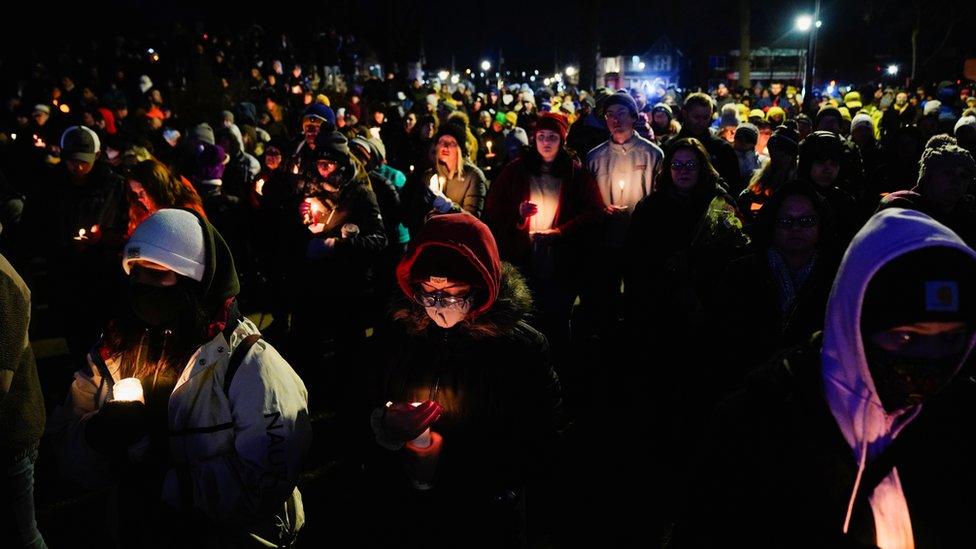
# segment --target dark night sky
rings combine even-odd
[[[4,51],[8,56],[13,44],[23,44],[24,32],[34,33],[35,39],[60,40],[73,36],[103,36],[119,26],[146,30],[177,20],[201,20],[236,28],[255,22],[297,34],[315,23],[353,29],[383,57],[417,50],[421,40],[430,66],[448,66],[453,52],[458,68],[473,67],[484,56],[496,61],[500,49],[511,68],[551,70],[557,60],[560,66],[577,61],[587,48],[587,30],[593,28],[604,52],[640,53],[665,33],[695,63],[704,62],[708,54],[723,54],[738,46],[739,26],[738,0],[680,0],[676,2],[637,0],[565,0],[545,3],[496,0],[321,0],[315,2],[282,0],[260,4],[258,9],[242,10],[243,1],[135,0],[82,3],[53,0],[42,11],[45,19],[29,12],[6,18],[7,31],[0,36]],[[865,78],[874,64],[891,62],[910,63],[910,33],[914,0],[822,0],[823,17],[818,65],[824,78]],[[752,1],[752,46],[799,47],[803,39],[792,27],[796,14],[811,11],[812,0],[779,0],[764,2]],[[928,20],[920,39],[924,58],[942,41],[949,21],[974,17],[973,8],[958,0],[930,0],[925,3]],[[964,39],[967,31],[960,23],[949,36],[939,56],[929,62],[930,72],[960,71],[962,57],[976,53],[973,45]],[[958,6],[954,12],[946,6]]]

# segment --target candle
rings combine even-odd
[[[296,85],[292,87],[292,93],[297,95],[302,93],[302,90],[300,86],[298,85]]]
[[[140,379],[132,377],[120,380],[114,384],[113,391],[113,400],[125,402],[140,402],[144,403],[143,389]]]
[[[409,168],[410,173],[413,173],[415,169],[415,167],[414,165],[410,165]],[[16,134],[14,134],[14,139],[16,139]]]
[[[495,156],[497,156],[492,151],[492,147],[493,143],[489,140],[490,141],[486,141],[487,153],[486,158],[491,158]]]
[[[70,108],[68,104],[60,104],[59,109],[62,113],[67,114],[70,112]]]
[[[263,187],[265,183],[265,179],[261,178],[256,181],[255,186],[255,191],[259,196],[263,196]]]
[[[296,174],[296,176],[299,172],[299,168],[298,164],[295,164],[292,170],[293,174]]]
[[[623,191],[626,185],[626,181],[622,179],[618,181],[618,185],[620,190]]]
[[[410,444],[419,448],[426,448],[430,447],[431,443],[431,429],[427,428],[421,435],[411,441]],[[415,408],[418,407],[423,403],[419,402],[414,402],[410,404]]]
[[[74,240],[78,240],[80,241],[85,240],[89,239],[88,238],[86,234],[86,229],[82,228],[78,230],[78,235],[74,237],[73,236]]]

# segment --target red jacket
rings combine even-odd
[[[487,210],[488,223],[498,243],[501,259],[522,267],[528,260],[532,247],[529,232],[529,220],[521,217],[519,209],[521,203],[530,199],[531,193],[528,170],[523,159],[517,159],[507,165],[490,186],[487,198]],[[577,161],[573,160],[568,176],[562,178],[560,197],[553,227],[560,230],[560,243],[578,243],[585,230],[602,220],[606,207],[592,174]]]

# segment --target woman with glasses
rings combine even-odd
[[[748,239],[743,232],[733,200],[724,190],[725,184],[713,166],[703,144],[695,138],[684,138],[673,142],[665,159],[665,166],[656,192],[637,204],[628,235],[625,256],[627,263],[625,277],[625,291],[629,308],[629,324],[640,333],[649,327],[654,338],[660,337],[664,341],[676,341],[668,335],[689,338],[688,330],[704,326],[704,300],[707,290],[731,259],[741,254]]]
[[[732,198],[724,190],[724,183],[711,163],[703,144],[695,138],[681,138],[672,143],[665,158],[665,166],[656,191],[636,205],[624,254],[626,262],[624,285],[629,343],[639,348],[642,366],[633,368],[632,386],[654,391],[652,399],[632,398],[650,407],[641,411],[655,418],[658,446],[646,471],[668,471],[660,478],[655,478],[660,502],[679,502],[687,468],[685,449],[695,446],[699,422],[706,407],[702,405],[702,367],[715,338],[707,322],[707,301],[714,285],[730,260],[744,253],[748,240],[743,232]],[[662,517],[671,519],[665,510]]]
[[[532,300],[525,282],[514,268],[500,261],[497,246],[487,226],[466,213],[433,216],[423,227],[397,269],[398,281],[405,298],[395,304],[389,325],[378,329],[374,345],[377,380],[369,403],[373,435],[366,470],[373,491],[367,498],[374,538],[366,546],[481,547],[518,547],[525,530],[525,488],[544,477],[557,435],[560,400],[559,382],[549,362],[546,338],[525,322]]]
[[[726,342],[721,348],[725,359],[713,378],[729,388],[741,381],[745,373],[760,364],[777,350],[801,343],[813,333],[822,329],[827,298],[839,261],[839,254],[832,237],[829,207],[809,183],[793,181],[785,184],[768,198],[750,232],[755,253],[731,262],[718,287],[721,300],[714,300],[717,331]]]
[[[520,158],[507,165],[491,186],[488,196],[487,211],[490,226],[497,239],[502,258],[518,267],[528,280],[540,314],[539,326],[545,333],[556,351],[562,351],[568,342],[570,313],[578,290],[576,277],[582,266],[579,261],[585,235],[604,215],[604,203],[592,175],[576,160],[564,145],[569,123],[562,114],[542,113],[534,129],[534,145]]]
[[[404,211],[403,219],[410,232],[414,233],[418,231],[429,215],[451,213],[464,211],[478,217],[482,216],[487,189],[487,183],[483,172],[468,160],[468,140],[466,127],[454,122],[447,122],[441,126],[434,137],[430,169],[417,171],[404,187],[402,199]]]

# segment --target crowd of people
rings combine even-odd
[[[313,415],[328,410],[339,426],[331,436],[357,495],[347,513],[369,527],[346,536],[362,546],[508,547],[598,539],[667,547],[774,546],[913,548],[961,546],[973,511],[970,437],[975,387],[966,363],[976,335],[976,103],[971,86],[829,88],[806,99],[783,82],[737,90],[724,83],[711,90],[579,88],[562,84],[426,79],[365,69],[354,37],[322,32],[309,53],[282,40],[186,35],[167,49],[119,39],[111,55],[62,57],[7,77],[0,130],[0,295],[4,324],[0,331],[0,452],[5,458],[3,546],[45,547],[30,496],[39,441],[45,435],[64,481],[113,493],[101,542],[114,546],[293,546],[306,520],[299,477],[311,446]],[[32,283],[38,270],[46,272],[44,291],[77,370],[62,404],[46,407],[28,335]],[[585,526],[586,516],[604,496],[617,497],[642,526]],[[612,433],[592,420],[604,405],[624,413]],[[599,483],[616,464],[615,483],[639,479],[647,493]]]

